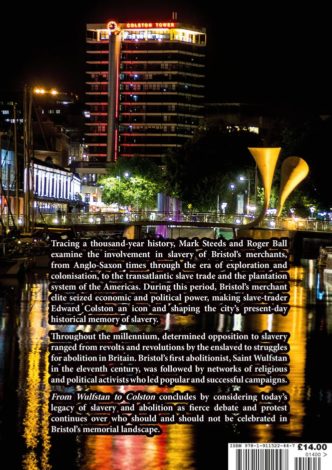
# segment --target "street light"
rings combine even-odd
[[[233,201],[233,198],[235,198],[236,192],[236,186],[233,182],[229,184],[229,188],[231,192],[231,208],[230,210],[235,212],[236,210],[237,205],[236,201]]]
[[[248,178],[242,175],[238,177],[240,182],[244,182],[246,181],[248,182],[247,191],[247,198],[246,211],[248,215],[250,212],[250,208],[249,210],[250,204],[250,177]]]
[[[24,90],[23,113],[23,131],[24,153],[24,226],[26,232],[29,232],[31,228],[31,224],[34,225],[34,216],[33,201],[34,197],[33,178],[33,166],[32,162],[33,152],[33,142],[32,119],[33,96],[36,95],[42,96],[47,95],[57,96],[59,92],[55,88],[47,89],[40,87],[36,87],[32,88],[31,86],[25,85]]]
[[[222,202],[220,206],[222,211],[223,216],[225,213],[226,208],[228,204],[226,203],[228,202]]]
[[[33,89],[33,93],[37,95],[41,95],[50,94],[54,96],[58,95],[59,91],[53,88],[51,89],[47,89],[40,87],[36,87]]]

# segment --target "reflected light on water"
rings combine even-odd
[[[21,469],[26,470],[54,470],[62,467],[53,466],[54,454],[62,450],[58,442],[65,442],[68,436],[63,436],[56,440],[49,435],[48,428],[49,412],[48,408],[51,391],[48,381],[49,356],[47,352],[48,332],[52,327],[48,327],[47,321],[48,311],[48,284],[45,278],[31,283],[27,282],[22,292],[20,321],[18,329],[19,362],[18,377],[18,411],[20,422],[23,423],[22,433],[25,449]],[[322,315],[320,320],[314,305],[317,291],[317,278],[313,263],[309,263],[308,271],[300,267],[295,267],[290,270],[291,285],[290,294],[290,310],[287,316],[274,315],[219,315],[214,326],[219,331],[239,330],[243,332],[264,330],[290,332],[290,385],[278,388],[287,391],[290,396],[291,420],[289,424],[281,424],[248,426],[250,440],[260,442],[276,440],[280,435],[295,440],[304,434],[306,412],[306,391],[308,387],[306,380],[307,347],[308,333],[324,326],[328,331],[332,331],[332,319],[331,302],[324,300],[327,315]],[[164,434],[150,438],[145,436],[93,435],[73,437],[72,455],[73,470],[159,470],[195,469],[195,439],[198,428],[193,425],[176,425],[161,425]],[[171,315],[169,327],[173,329],[178,326],[183,329],[194,326],[203,319],[192,316],[175,318]],[[130,388],[122,387],[94,387],[93,389],[105,392],[119,391],[124,394]],[[130,387],[136,390],[161,391],[154,386],[142,387]],[[195,390],[186,386],[172,388],[171,390]],[[269,386],[258,391],[270,391]],[[52,460],[50,457],[52,445]]]
[[[290,310],[287,316],[278,318],[275,329],[281,331],[288,331],[290,334],[289,344],[290,348],[289,357],[290,355],[290,372],[288,376],[290,383],[285,389],[290,394],[290,422],[287,426],[289,431],[290,436],[298,436],[302,433],[304,416],[305,380],[306,350],[307,338],[307,322],[306,301],[306,292],[303,284],[304,274],[304,267],[295,267],[290,270],[290,277],[295,281],[291,282],[290,295]]]
[[[141,470],[158,470],[163,469],[171,470],[178,469],[193,468],[193,426],[176,424],[172,425],[161,425],[162,434],[152,438],[140,435],[134,436],[122,436],[116,435],[112,436],[94,435],[86,436],[85,448],[81,470],[126,470],[130,469]],[[144,390],[150,392],[154,392],[161,391],[158,387],[152,386],[137,386],[135,387],[119,387],[117,390],[124,394],[130,390]],[[113,393],[117,387],[97,386],[92,389],[105,393]],[[172,387],[172,392],[178,391],[182,392],[189,391],[194,391],[193,387],[183,386]],[[162,391],[169,392],[170,390],[165,387]]]
[[[49,463],[50,441],[48,423],[49,413],[48,409],[50,393],[49,376],[48,368],[47,335],[48,331],[47,324],[47,281],[30,285],[22,294],[22,310],[26,315],[22,317],[22,323],[18,331],[20,347],[20,367],[24,369],[27,363],[25,386],[21,385],[22,398],[26,403],[23,421],[23,436],[27,450],[22,463],[24,470],[48,470],[52,469]],[[38,448],[41,443],[40,463]]]
[[[267,442],[271,440],[274,433],[277,429],[287,429],[287,434],[295,438],[300,436],[302,432],[305,412],[304,406],[305,394],[305,376],[306,354],[307,330],[306,291],[303,283],[305,271],[303,267],[292,267],[289,272],[291,281],[290,284],[290,299],[289,303],[291,307],[287,316],[283,316],[278,314],[268,315],[257,315],[247,319],[246,326],[250,325],[251,329],[262,331],[267,330],[277,332],[290,332],[289,344],[290,370],[288,377],[290,384],[279,388],[279,390],[285,390],[290,396],[289,407],[290,405],[290,422],[285,425],[280,424],[272,425],[259,424],[253,427],[255,438],[259,442]],[[260,392],[267,392],[274,389],[271,387],[258,388]]]
[[[173,425],[169,426],[167,434],[167,469],[169,470],[178,469],[193,468],[192,436],[192,425]]]
[[[28,365],[26,389],[26,396],[27,404],[25,417],[23,421],[23,425],[24,429],[23,434],[27,447],[31,449],[37,448],[39,431],[39,390],[40,382],[39,377],[40,343],[36,343],[32,347],[28,355]]]
[[[125,470],[129,469],[142,470],[156,470],[165,469],[169,470],[189,468],[193,468],[194,457],[193,456],[193,425],[177,425],[161,425],[163,434],[152,438],[144,436],[105,436],[99,435],[87,436],[86,440],[84,460],[82,464],[82,470]]]
[[[241,314],[236,314],[234,315],[233,326],[233,330],[236,331],[243,331],[244,321],[244,316]]]
[[[50,397],[51,391],[51,387],[49,383],[49,352],[46,350],[45,359],[43,379],[43,386],[44,390],[43,395],[43,399],[41,409],[42,414],[41,419],[41,430],[42,444],[41,465],[43,470],[51,470],[52,467],[49,463],[49,456],[51,448],[51,441],[49,431],[49,415],[50,417],[49,408]]]

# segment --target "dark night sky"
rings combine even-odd
[[[54,2],[31,1],[22,6],[20,2],[7,2],[2,8],[0,33],[1,37],[1,89],[17,90],[22,89],[24,83],[39,84],[80,92],[84,89],[85,27],[86,22],[105,22],[110,19],[127,20],[170,19],[172,10],[178,11],[180,21],[189,22],[207,27],[208,41],[207,98],[211,100],[298,103],[310,103],[330,107],[332,100],[331,54],[330,15],[323,7],[311,3],[310,7],[303,5],[292,13],[288,6],[294,2],[248,2],[245,8],[237,2],[222,2],[216,11],[216,1],[203,0],[196,6],[193,1],[126,1],[108,2],[99,0],[84,2],[58,0]]]

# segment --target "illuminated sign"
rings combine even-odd
[[[132,22],[126,24],[126,28],[131,29],[137,29],[156,28],[162,28],[160,29],[169,28],[174,28],[176,23],[172,22]]]
[[[117,23],[113,20],[112,20],[107,23],[107,28],[110,32],[114,32],[118,30],[119,28]]]

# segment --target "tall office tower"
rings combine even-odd
[[[178,23],[174,20],[167,22],[141,22],[119,23],[111,21],[106,24],[87,24],[87,83],[86,104],[89,108],[87,124],[86,139],[91,169],[93,162],[98,162],[97,167],[104,163],[114,161],[119,157],[162,157],[170,150],[181,146],[193,136],[203,116],[206,34],[204,29]]]

